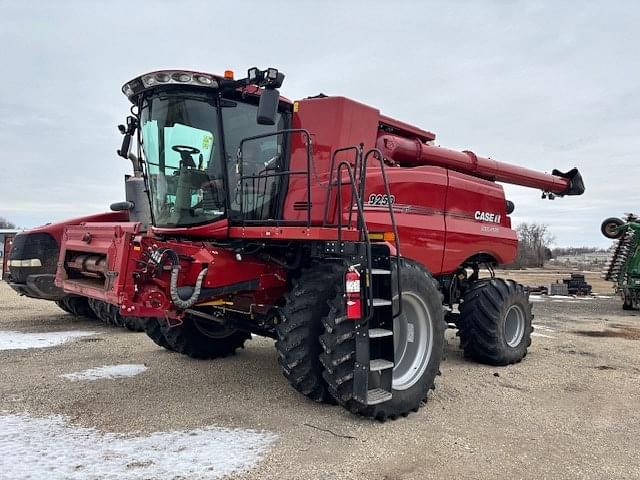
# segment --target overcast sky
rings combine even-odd
[[[24,227],[105,210],[110,203],[124,198],[122,176],[130,171],[129,163],[114,154],[122,139],[116,128],[130,108],[119,88],[140,72],[175,67],[220,73],[229,67],[241,75],[249,66],[275,66],[287,74],[282,93],[293,100],[315,94],[344,95],[379,108],[383,113],[435,132],[439,144],[546,171],[579,166],[588,188],[584,196],[541,201],[539,191],[506,185],[507,196],[517,204],[512,220],[548,223],[558,246],[577,245],[607,246],[611,243],[598,232],[601,219],[640,209],[640,2],[530,2],[482,1],[458,2],[303,2],[187,2],[106,1],[29,2],[0,0],[0,215]]]

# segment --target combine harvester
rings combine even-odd
[[[61,309],[76,316],[85,316],[91,318],[97,318],[107,324],[124,327],[133,331],[144,331],[143,321],[132,317],[122,317],[117,306],[99,300],[91,299],[81,295],[69,295],[54,284],[61,243],[67,226],[90,222],[139,222],[144,230],[149,224],[151,219],[147,195],[141,171],[135,169],[138,163],[134,162],[134,175],[125,175],[125,189],[126,201],[112,204],[111,208],[115,211],[71,219],[61,222],[51,223],[25,231],[11,237],[11,248],[4,247],[8,253],[1,277],[19,294],[32,298],[54,301]]]
[[[614,282],[615,291],[622,297],[624,310],[640,310],[640,219],[632,214],[627,214],[624,219],[614,218],[608,218],[602,222],[601,231],[605,237],[617,240],[613,246],[611,255],[602,276],[606,280]]]
[[[119,315],[144,319],[147,334],[160,346],[197,358],[214,358],[232,354],[254,334],[275,338],[280,365],[291,386],[314,401],[336,401],[354,413],[382,420],[416,411],[433,387],[443,354],[446,323],[457,325],[465,355],[478,361],[500,366],[518,362],[526,355],[532,328],[531,305],[522,285],[495,277],[479,278],[479,271],[514,261],[518,242],[509,217],[514,205],[506,200],[500,181],[540,189],[546,197],[583,194],[584,188],[578,169],[548,174],[478,156],[434,146],[435,134],[383,115],[376,109],[343,97],[316,96],[292,102],[278,96],[284,76],[279,70],[251,68],[244,79],[180,70],[163,70],[142,75],[125,84],[122,90],[133,105],[119,154],[132,160],[146,183],[152,220],[149,230],[138,221],[88,221],[67,226],[61,239],[55,284],[67,294],[119,306]]]

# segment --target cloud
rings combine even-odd
[[[245,2],[240,5],[193,1],[181,3],[179,16],[170,2],[110,2],[99,7],[83,2],[27,4],[4,2],[0,25],[1,50],[0,151],[3,169],[0,175],[0,213],[25,226],[66,217],[77,207],[76,215],[104,208],[123,197],[122,176],[129,171],[128,163],[114,156],[121,138],[114,127],[123,120],[129,108],[119,86],[143,71],[173,66],[218,72],[230,67],[240,73],[249,66],[276,66],[287,74],[282,94],[294,99],[320,93],[344,95],[380,108],[384,113],[438,133],[438,143],[541,170],[581,168],[588,190],[583,197],[542,202],[535,191],[506,186],[507,193],[517,201],[516,217],[548,222],[559,244],[608,244],[597,228],[603,218],[635,210],[640,202],[635,164],[640,146],[640,96],[638,92],[640,30],[636,29],[640,6],[630,2],[545,2],[396,2],[391,9],[388,2]]]

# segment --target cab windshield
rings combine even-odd
[[[186,227],[209,223],[224,217],[235,219],[271,220],[277,217],[279,204],[278,199],[282,187],[280,178],[273,173],[284,169],[283,155],[285,140],[284,135],[273,135],[245,141],[242,145],[242,181],[237,172],[237,152],[243,139],[273,133],[286,127],[286,117],[279,112],[274,126],[259,125],[256,121],[257,105],[182,91],[158,94],[144,99],[141,111],[141,132],[144,157],[146,161],[150,200],[155,226],[163,228]],[[223,125],[218,125],[221,117]],[[224,140],[220,135],[224,130]]]
[[[164,227],[190,226],[213,221],[225,215],[226,198],[224,177],[225,171],[222,161],[222,151],[219,136],[217,108],[212,98],[188,96],[183,93],[179,95],[158,95],[145,100],[141,113],[141,130],[143,151],[146,161],[151,204],[155,226]]]

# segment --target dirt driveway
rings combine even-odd
[[[293,391],[279,372],[272,340],[255,338],[235,357],[212,361],[196,361],[158,348],[145,336],[66,315],[51,303],[20,298],[0,281],[0,351],[0,477],[13,478],[215,478],[341,479],[510,478],[640,478],[640,314],[622,311],[619,299],[604,298],[581,300],[534,297],[536,334],[529,356],[520,365],[498,368],[474,364],[462,359],[454,331],[449,331],[447,354],[435,393],[418,413],[386,424],[357,418],[338,407],[314,404]]]

